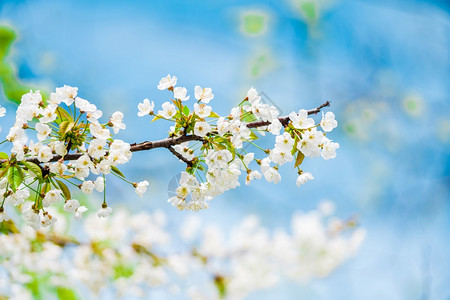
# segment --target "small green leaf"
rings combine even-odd
[[[298,151],[294,168],[295,168],[299,166],[300,166],[305,156],[301,151]]]
[[[216,113],[212,111],[211,112],[209,116],[210,117],[215,118],[219,118],[220,116]]]
[[[8,154],[4,153],[5,152],[0,152],[0,159],[9,159],[9,158]]]
[[[75,300],[80,299],[74,290],[70,289],[71,288],[61,286],[57,286],[55,289],[58,299],[63,300]]]
[[[74,122],[65,121],[60,124],[59,132],[62,138],[63,137],[66,135],[67,131],[68,132],[73,128],[75,124]]]
[[[117,167],[113,166],[111,166],[111,171],[116,174],[124,178],[125,178],[125,176]]]
[[[245,116],[246,117],[241,117],[241,121],[248,122],[246,123],[252,122],[257,120],[255,116],[254,117],[253,113],[250,114]]]
[[[214,284],[216,287],[219,295],[221,299],[225,298],[227,292],[226,279],[223,277],[219,275],[216,275],[214,279]]]
[[[294,138],[294,143],[293,147],[291,151],[291,153],[293,156],[298,149],[297,148],[297,147],[299,140],[296,134]]]
[[[63,193],[64,197],[68,200],[72,199],[70,191],[68,188],[62,181],[55,179],[56,182],[60,188]]]
[[[58,106],[57,111],[58,119],[60,122],[61,123],[67,121],[73,121],[73,119],[69,112],[68,112],[64,109],[63,108]],[[61,118],[58,117],[61,116]]]
[[[153,122],[159,119],[161,119],[161,117],[157,115],[157,116],[154,117],[151,122]]]
[[[42,181],[42,171],[40,167],[36,164],[32,162],[31,162],[24,161],[20,163],[23,164],[28,169],[29,173],[33,173],[30,175],[33,175],[39,179],[39,181]]]
[[[8,181],[13,191],[15,192],[19,185],[22,183],[23,179],[23,174],[21,170],[15,166],[8,168]]]
[[[252,131],[250,134],[250,139],[253,140],[257,140],[258,138],[258,136]]]
[[[189,108],[186,104],[183,108],[183,114],[186,116],[188,116],[190,112]]]
[[[122,264],[118,264],[113,267],[114,275],[114,279],[123,278],[128,278],[132,276],[134,272],[134,271],[133,267],[128,265]]]

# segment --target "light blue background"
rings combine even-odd
[[[308,26],[288,1],[5,1],[0,2],[0,22],[12,25],[18,31],[19,39],[14,45],[11,58],[23,80],[49,89],[66,84],[79,87],[79,95],[95,103],[109,116],[116,110],[124,112],[127,129],[118,136],[131,143],[165,137],[168,124],[157,122],[148,127],[150,118],[137,118],[137,104],[147,97],[159,106],[170,97],[168,92],[155,89],[159,79],[169,73],[178,76],[180,86],[187,86],[193,98],[193,86],[198,85],[212,87],[216,97],[211,104],[217,112],[225,114],[242,99],[251,85],[263,92],[285,113],[302,108],[313,108],[327,100],[332,100],[332,110],[341,126],[330,137],[341,144],[336,160],[324,161],[320,158],[305,161],[302,168],[313,173],[316,179],[300,188],[295,187],[296,173],[288,166],[282,168],[282,181],[276,186],[262,181],[228,192],[212,201],[210,209],[199,213],[204,220],[219,222],[224,229],[251,212],[257,214],[265,226],[287,228],[293,211],[313,209],[325,198],[335,201],[341,218],[357,213],[368,234],[359,254],[325,279],[317,280],[306,286],[285,283],[273,290],[254,294],[252,299],[445,299],[450,297],[449,205],[450,169],[449,132],[443,132],[441,120],[449,120],[449,63],[450,31],[449,6],[443,1],[336,1],[323,8],[317,26]],[[149,153],[134,153],[134,160],[122,169],[134,181],[148,179],[151,183],[149,191],[142,200],[130,188],[118,183],[109,186],[108,193],[113,207],[125,203],[133,210],[162,208],[175,219],[186,213],[177,211],[166,203],[168,182],[184,167],[168,151],[156,150]],[[240,14],[249,10],[261,10],[269,16],[268,31],[260,36],[247,36],[240,29]],[[250,62],[261,53],[269,57],[265,71],[258,78],[250,75]],[[410,116],[401,104],[409,94],[419,98],[422,108],[419,116]],[[345,132],[345,123],[365,119],[357,125],[366,138],[356,137]],[[11,111],[15,108],[0,95],[0,103]],[[1,124],[5,128],[12,118],[10,114]]]

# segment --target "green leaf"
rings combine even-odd
[[[56,182],[60,188],[63,193],[64,197],[68,200],[72,199],[70,191],[66,185],[62,181],[55,179]]]
[[[241,116],[241,121],[248,122],[246,123],[252,122],[257,120],[256,118],[253,114],[252,112],[251,114],[247,115],[244,117],[242,118]]]
[[[188,116],[190,112],[189,108],[186,104],[183,108],[183,114],[186,116]]]
[[[117,167],[113,166],[111,166],[111,171],[116,174],[124,178],[125,178],[125,176]]]
[[[23,179],[23,174],[21,170],[15,166],[8,168],[8,181],[13,191],[15,192],[19,185],[22,183]]]
[[[209,116],[210,117],[215,118],[219,118],[220,116],[216,113],[212,111],[211,112]]]
[[[26,283],[25,286],[32,294],[33,295],[33,299],[42,299],[41,291],[40,287],[40,283],[38,277],[33,275],[31,275],[32,280]]]
[[[226,295],[227,291],[226,280],[225,278],[219,275],[216,275],[214,279],[214,284],[216,287],[219,295],[222,300]]]
[[[159,119],[161,119],[161,117],[157,115],[157,116],[154,117],[151,122],[153,122]]]
[[[298,149],[297,148],[297,147],[299,140],[296,134],[294,138],[294,143],[293,147],[291,151],[291,153],[293,156]]]
[[[128,278],[132,276],[134,272],[134,271],[133,267],[128,265],[122,264],[118,264],[113,267],[114,273],[114,279],[123,278]]]
[[[68,112],[64,109],[63,108],[58,106],[57,110],[58,120],[60,120],[61,123],[67,121],[73,121],[73,119],[69,112]],[[58,117],[61,116],[61,118]]]
[[[33,173],[30,175],[33,175],[38,178],[39,181],[41,181],[43,180],[42,175],[42,171],[40,167],[36,164],[32,162],[31,162],[24,161],[20,163],[23,164],[28,169],[29,173]]]
[[[8,154],[4,153],[5,152],[0,152],[0,159],[9,159],[9,158]]]
[[[68,132],[74,127],[75,123],[74,122],[66,121],[65,121],[60,124],[59,133],[62,136],[60,137],[64,137],[67,132]]]
[[[74,290],[70,289],[71,288],[61,286],[57,286],[55,289],[58,299],[63,300],[75,300],[80,299]]]
[[[257,140],[258,138],[258,136],[252,131],[250,135],[251,140]]]
[[[301,151],[298,151],[294,168],[295,168],[299,166],[300,166],[305,156]]]

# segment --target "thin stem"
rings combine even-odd
[[[105,176],[106,175],[102,174],[104,187],[103,192],[103,204],[106,204],[106,183]]]
[[[266,152],[266,149],[261,148],[261,147],[249,140],[245,139],[244,140],[249,143],[250,143],[259,149],[265,152]]]
[[[0,207],[2,207],[3,208],[5,200],[6,200],[6,198],[3,194],[3,198],[2,203]],[[9,186],[9,182],[8,181],[5,191],[5,194],[8,190]]]
[[[129,181],[122,177],[118,175],[113,172],[110,173],[122,180],[132,185],[133,187],[134,185],[134,183]]]

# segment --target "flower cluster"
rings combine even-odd
[[[305,213],[299,212],[293,215],[290,230],[271,231],[261,225],[256,216],[248,216],[228,231],[224,231],[214,224],[203,224],[198,216],[187,217],[179,226],[179,234],[171,235],[166,217],[162,212],[131,214],[127,211],[119,209],[109,219],[100,219],[93,215],[85,216],[84,231],[78,239],[67,235],[69,225],[64,218],[53,227],[33,231],[29,227],[19,228],[11,222],[0,222],[0,229],[10,234],[0,236],[0,274],[0,296],[15,299],[27,299],[49,297],[53,293],[73,298],[103,298],[106,291],[111,298],[111,292],[117,293],[115,297],[128,296],[151,299],[155,290],[161,298],[162,287],[170,298],[188,297],[192,299],[243,299],[255,291],[272,287],[288,278],[302,283],[329,275],[334,269],[356,254],[364,238],[364,229],[355,228],[356,219],[342,220],[332,216],[333,205],[328,202],[320,205],[318,210]],[[32,289],[37,284],[40,289]]]
[[[325,135],[338,126],[332,111],[324,114],[320,123],[316,125],[314,119],[308,117],[309,113],[305,110],[290,113],[288,117],[280,118],[278,109],[263,102],[254,87],[249,90],[244,100],[225,117],[220,117],[208,104],[215,98],[210,88],[195,87],[195,102],[193,111],[184,103],[191,98],[187,94],[187,89],[183,87],[176,87],[178,77],[168,75],[159,82],[158,89],[172,91],[174,100],[162,104],[162,109],[154,113],[155,104],[146,99],[138,105],[138,116],[154,115],[153,120],[164,119],[176,122],[170,131],[170,136],[175,138],[186,137],[194,137],[192,142],[187,141],[176,145],[172,148],[178,153],[179,158],[187,164],[186,171],[182,173],[179,186],[174,196],[167,200],[179,209],[200,210],[208,207],[208,201],[228,190],[240,185],[239,179],[241,174],[246,174],[245,184],[263,177],[269,182],[277,183],[282,179],[277,169],[285,163],[295,161],[295,166],[298,170],[297,186],[299,186],[314,178],[312,174],[299,168],[305,156],[310,157],[321,156],[327,160],[335,157],[339,144],[331,141]],[[264,131],[276,135],[274,149],[263,149],[254,143]],[[257,158],[255,153],[246,151],[245,144],[251,144],[263,151],[264,157]],[[258,168],[251,166],[253,162],[257,164]],[[319,125],[323,131],[318,130]]]
[[[75,218],[80,218],[87,208],[80,205],[79,200],[73,199],[67,184],[75,186],[88,195],[94,191],[104,192],[105,174],[114,173],[119,176],[123,176],[116,166],[129,162],[132,155],[129,144],[121,140],[112,138],[111,130],[116,133],[125,128],[122,112],[115,112],[106,123],[99,122],[103,114],[94,104],[77,96],[78,88],[65,85],[57,89],[47,100],[43,99],[39,91],[31,91],[23,96],[16,113],[15,124],[10,129],[5,139],[12,143],[11,156],[0,152],[0,193],[3,197],[0,208],[0,220],[9,219],[3,207],[5,203],[15,206],[23,204],[26,199],[32,200],[32,204],[25,205],[23,215],[29,225],[35,229],[48,226],[57,220],[46,211],[48,207],[61,203],[65,211],[73,214]],[[112,211],[104,202],[98,216],[105,216]],[[92,173],[97,179],[87,180]],[[35,132],[35,140],[27,133]],[[4,109],[0,113],[4,115]]]

